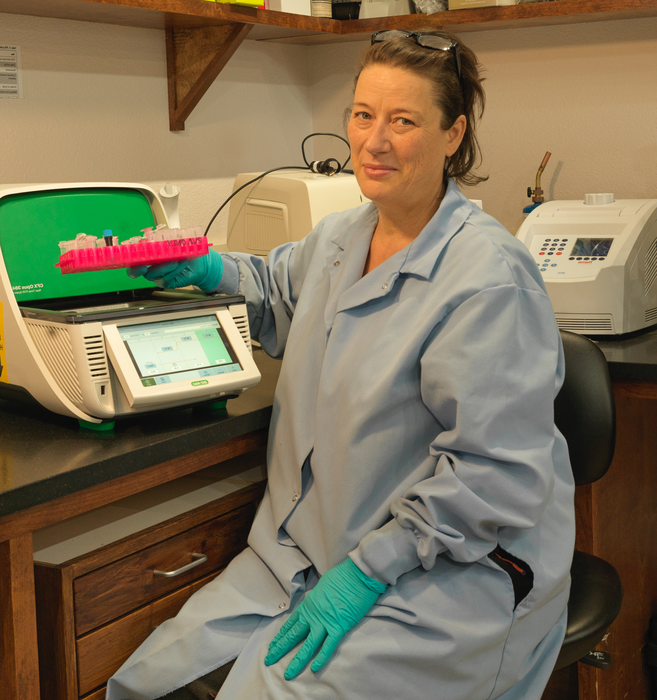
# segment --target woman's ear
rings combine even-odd
[[[467,125],[466,117],[464,115],[460,115],[455,121],[452,126],[448,129],[447,133],[448,137],[446,147],[446,156],[450,157],[456,153],[462,141],[466,131]]]

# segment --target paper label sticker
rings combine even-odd
[[[4,45],[0,44],[0,99],[19,99],[23,98],[23,93],[21,63],[20,47],[13,45]]]

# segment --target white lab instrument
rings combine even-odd
[[[276,172],[266,175],[263,179],[244,189],[231,200],[228,225],[227,246],[229,251],[266,255],[274,248],[287,242],[299,240],[307,235],[322,218],[328,214],[359,206],[369,200],[363,196],[354,175],[344,173],[328,176],[300,169]],[[237,176],[234,185],[233,192],[260,174],[258,173],[245,173]]]
[[[126,415],[214,401],[237,396],[261,379],[252,357],[246,305],[241,295],[210,296],[187,290],[162,290],[143,278],[131,279],[123,269],[62,275],[55,264],[58,260],[58,243],[83,231],[88,235],[100,235],[108,228],[123,241],[147,228],[168,224],[166,213],[156,193],[145,185],[118,183],[75,183],[67,184],[0,187],[0,398],[35,400],[51,411],[94,424]]]
[[[612,193],[586,194],[584,201],[552,201],[543,204],[531,211],[516,235],[530,250],[542,274],[560,328],[588,335],[619,335],[637,331],[657,323],[657,199],[615,200]]]

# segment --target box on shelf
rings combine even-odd
[[[515,5],[517,4],[516,0],[449,0],[449,10],[457,10],[495,6]]]
[[[264,0],[215,0],[219,3],[232,4],[242,5],[244,6],[253,7],[264,8]]]
[[[413,11],[410,0],[362,0],[359,15],[359,19],[405,15],[411,14]]]
[[[311,16],[311,0],[270,0],[266,3],[267,9],[275,11],[280,11],[295,14]]]

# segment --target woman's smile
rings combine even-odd
[[[363,163],[363,171],[366,176],[372,178],[379,178],[384,177],[396,171],[397,169],[390,166],[381,164],[373,163]]]

